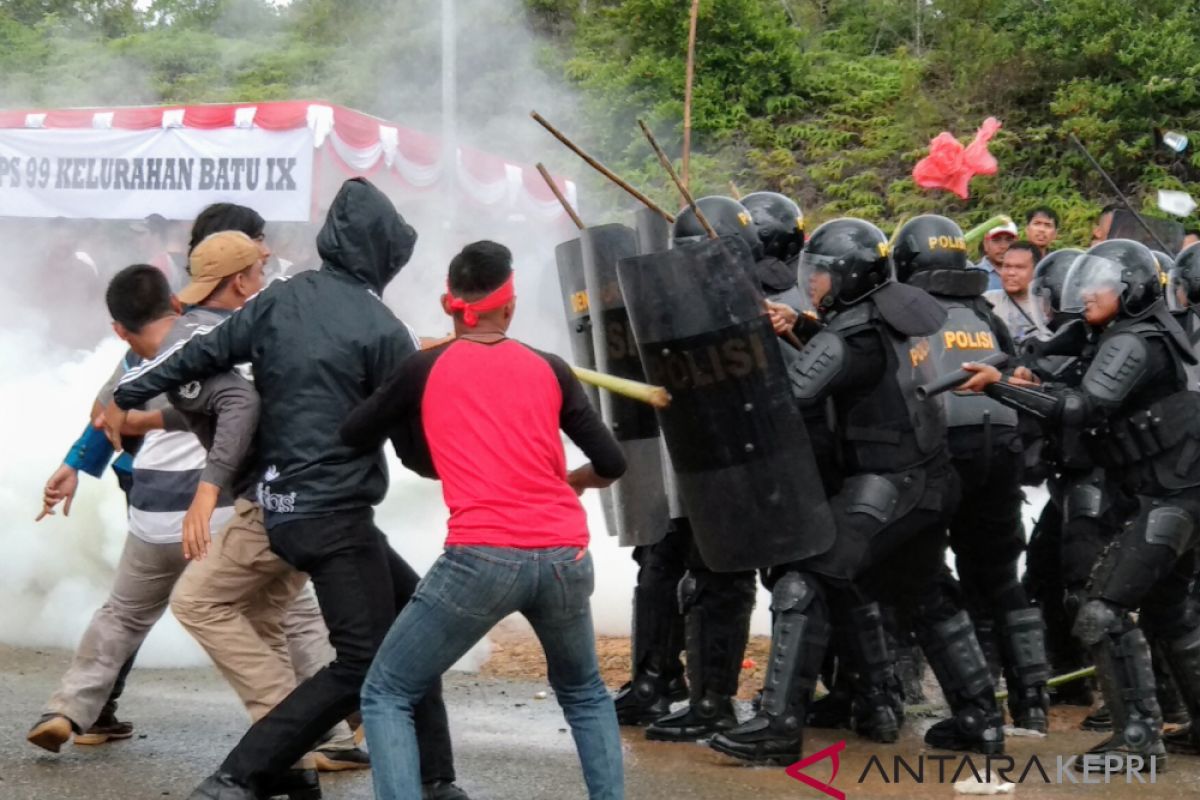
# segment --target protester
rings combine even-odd
[[[1036,263],[1040,260],[1041,254],[1037,247],[1028,241],[1018,241],[1009,246],[999,272],[1003,288],[986,292],[984,296],[992,305],[996,313],[1005,324],[1017,345],[1031,336],[1045,337],[1049,333],[1034,310],[1034,301],[1029,291]]]
[[[1030,211],[1026,217],[1025,238],[1044,254],[1049,251],[1057,238],[1059,220],[1056,212],[1048,206],[1039,206]]]
[[[303,591],[309,579],[270,551],[261,508],[254,500],[254,477],[245,459],[234,460],[230,449],[241,440],[252,441],[257,420],[228,419],[225,396],[249,385],[241,375],[225,373],[171,394],[171,401],[209,450],[208,471],[214,480],[201,479],[184,525],[184,550],[194,563],[182,576],[171,598],[171,608],[180,623],[194,636],[235,690],[256,722],[294,689],[298,680],[311,676],[334,659],[327,632],[313,593]],[[197,235],[206,230],[218,229],[194,246],[190,259],[191,282],[178,293],[180,301],[194,307],[187,315],[194,321],[179,339],[206,325],[217,325],[263,287],[269,250],[262,241],[263,219],[250,208],[231,204],[214,204],[201,213],[195,224]],[[356,746],[352,731],[340,722],[324,743],[312,753],[315,768],[331,771],[369,767],[368,755]],[[234,520],[214,541],[206,523],[222,489],[236,495]],[[289,643],[296,658],[288,659]],[[300,779],[315,783],[315,775]]]
[[[565,362],[505,336],[516,307],[510,251],[495,242],[470,243],[451,261],[443,307],[454,319],[456,339],[408,359],[386,384],[348,417],[341,430],[348,445],[373,451],[390,432],[405,463],[428,477],[440,478],[450,517],[446,548],[390,630],[363,687],[363,717],[375,757],[375,790],[379,800],[416,800],[419,796],[418,744],[412,724],[413,707],[437,678],[506,616],[519,611],[528,619],[545,650],[550,681],[573,733],[591,799],[624,798],[621,747],[615,709],[599,673],[590,608],[594,579],[586,515],[576,495],[585,489],[606,487],[625,471],[624,456]],[[590,463],[567,472],[560,428],[592,459]]]
[[[341,443],[336,431],[348,412],[378,388],[417,347],[415,336],[378,299],[386,286],[410,258],[417,237],[384,195],[364,178],[347,180],[336,197],[317,241],[323,267],[271,285],[223,322],[133,372],[117,387],[114,408],[129,408],[158,393],[251,362],[262,406],[258,440],[258,496],[273,553],[311,576],[338,659],[308,679],[250,729],[217,771],[192,792],[193,799],[252,800],[258,787],[283,772],[308,751],[329,728],[357,708],[362,681],[387,630],[416,587],[419,578],[374,525],[372,508],[387,490],[383,453],[354,450]],[[416,707],[416,724],[421,734],[423,800],[459,800],[467,796],[456,787],[448,726],[438,681]],[[111,429],[120,419],[116,410],[105,422]]]
[[[1017,229],[1015,223],[1010,221],[989,229],[984,237],[981,247],[982,257],[974,268],[988,272],[988,281],[987,290],[997,290],[1002,288],[999,272],[1005,254],[1010,246],[1017,238]]]
[[[203,451],[194,435],[168,420],[168,430],[150,431],[134,459],[132,483],[129,496],[129,531],[109,598],[95,614],[60,685],[27,737],[32,744],[56,752],[72,735],[88,731],[97,722],[125,663],[131,658],[166,608],[172,586],[187,564],[180,547],[180,523],[204,467]],[[161,272],[149,265],[134,265],[116,274],[105,293],[115,332],[142,358],[153,358],[176,323],[179,309]],[[212,517],[222,526],[232,512],[231,502],[219,503]]]

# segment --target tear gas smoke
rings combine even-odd
[[[0,245],[11,263],[9,273],[25,272],[23,286],[0,288],[7,318],[0,330],[0,433],[8,448],[0,468],[0,547],[0,642],[25,646],[74,648],[92,615],[107,596],[127,532],[123,497],[109,472],[98,480],[84,474],[69,518],[58,515],[34,524],[43,486],[87,421],[93,396],[124,353],[124,346],[107,330],[102,287],[119,268],[152,257],[121,223],[25,221],[0,222]],[[385,301],[421,335],[442,335],[452,327],[438,305],[449,258],[467,242],[490,237],[513,248],[519,311],[512,333],[534,346],[569,356],[553,253],[556,244],[575,234],[568,226],[538,224],[519,217],[489,221],[469,208],[446,208],[432,192],[398,206],[421,234],[413,259],[385,293]],[[459,143],[525,162],[557,157],[557,146],[527,120],[527,109],[536,106],[565,119],[576,107],[568,89],[539,70],[535,35],[526,27],[520,3],[510,0],[459,13]],[[363,99],[401,123],[437,133],[440,83],[438,14],[433,0],[417,0],[429,14],[387,14],[374,41],[363,42],[363,48],[386,47],[399,54],[386,71],[360,90]],[[446,514],[438,485],[405,471],[389,452],[392,487],[376,518],[398,551],[423,573],[439,553],[445,537]],[[584,497],[592,530],[597,583],[593,604],[599,633],[628,634],[635,567],[629,553],[607,535],[595,492]],[[205,662],[202,651],[167,612],[138,655],[143,666],[179,666]],[[313,266],[312,226],[268,226],[268,242],[298,261],[297,267]],[[136,65],[130,65],[131,97],[106,89],[85,101],[73,93],[70,105],[154,102]],[[67,253],[88,252],[97,277],[87,298],[65,297],[80,267]],[[72,267],[58,275],[41,266],[55,243],[62,244],[54,257]],[[485,645],[469,654],[460,665],[475,668],[487,657]],[[755,616],[756,631],[767,632],[765,595]],[[567,443],[571,467],[583,462],[581,454]],[[26,105],[9,90],[4,98],[10,106]],[[488,48],[467,47],[466,42],[484,40]]]

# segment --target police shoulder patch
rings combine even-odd
[[[192,381],[179,387],[178,393],[181,398],[188,400],[196,399],[200,393],[202,385],[200,381]]]

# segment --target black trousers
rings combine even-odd
[[[989,454],[977,453],[971,457],[955,458],[953,464],[961,489],[961,500],[949,524],[950,544],[956,558],[956,566],[965,601],[972,617],[975,621],[994,616],[998,623],[1007,613],[1028,608],[1029,602],[1024,588],[1018,581],[1017,561],[1025,548],[1021,510],[1023,499],[1021,483],[1022,454],[1021,450],[999,445]]]
[[[221,769],[248,784],[288,768],[308,751],[331,726],[359,708],[360,689],[374,656],[396,617],[412,595],[420,577],[389,545],[383,533],[374,525],[370,508],[280,524],[268,530],[272,551],[300,571],[310,574],[337,659],[301,684],[273,710],[253,725],[226,759]],[[414,709],[423,780],[454,780],[453,756],[440,680]]]

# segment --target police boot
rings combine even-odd
[[[812,579],[800,573],[788,572],[778,580],[772,591],[773,624],[771,650],[764,683],[761,709],[753,718],[729,730],[716,734],[708,744],[717,751],[751,763],[789,765],[799,759],[802,750],[805,710],[814,689],[830,634],[823,603],[817,597],[816,587]]]
[[[1170,670],[1175,677],[1179,692],[1190,714],[1191,721],[1177,731],[1164,735],[1164,744],[1168,752],[1195,755],[1200,755],[1200,628],[1196,628],[1186,635],[1167,644],[1164,648]]]
[[[807,705],[805,727],[828,729],[853,729],[851,660],[848,625],[834,625],[830,644],[827,648],[821,673],[821,679],[828,692]],[[755,707],[753,713],[758,714],[760,707]]]
[[[749,635],[749,619],[753,606],[755,587],[753,575],[747,583],[738,578],[723,586],[731,591],[716,591],[710,584],[717,581],[730,581],[731,576],[716,576],[709,572],[698,577],[689,571],[680,583],[681,606],[687,609],[685,622],[689,705],[660,718],[646,728],[646,739],[658,741],[690,742],[707,738],[714,733],[734,727],[737,723],[732,700],[737,691],[740,669]]]
[[[878,603],[872,603],[851,610],[851,646],[856,667],[854,678],[855,687],[852,708],[854,729],[860,736],[882,743],[892,743],[898,740],[900,726],[903,722],[904,704],[901,688],[895,670],[895,654],[884,629],[882,613]]]
[[[1046,683],[1050,676],[1045,644],[1045,627],[1040,610],[1035,607],[1007,612],[1002,619],[1000,637],[1008,693],[1008,704],[1014,727],[1045,733],[1047,729],[1047,717],[1049,702]]]
[[[934,724],[924,736],[925,744],[935,748],[975,752],[987,755],[1000,755],[1004,748],[1003,720],[996,703],[990,669],[975,635],[971,619],[965,610],[961,610],[949,619],[918,628],[918,634],[927,658],[953,713],[951,718]]]
[[[618,721],[621,725],[645,725],[670,713],[670,703],[687,698],[687,690],[679,655],[684,645],[684,620],[678,610],[673,586],[666,593],[654,590],[660,587],[640,585],[635,588],[632,640],[634,673],[632,681],[621,687],[614,699]]]
[[[1090,648],[1104,697],[1111,714],[1113,735],[1081,756],[1076,762],[1076,767],[1113,769],[1122,772],[1149,768],[1151,759],[1157,759],[1156,769],[1160,772],[1165,769],[1165,749],[1160,736],[1161,714],[1156,698],[1153,669],[1149,646],[1141,630],[1128,625],[1121,610],[1102,600],[1095,599],[1087,602],[1080,611],[1074,627],[1075,634]]]
[[[1186,702],[1169,667],[1169,657],[1167,651],[1168,644],[1153,637],[1150,641],[1152,662],[1154,668],[1156,695],[1162,715],[1164,724],[1183,725],[1190,723],[1190,715]]]

